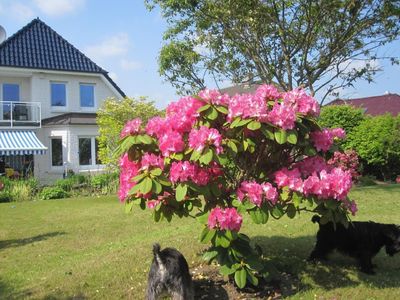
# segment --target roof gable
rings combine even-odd
[[[0,67],[14,67],[21,68],[79,72],[102,74],[119,93],[122,97],[126,97],[124,93],[108,75],[106,71],[100,67],[45,23],[38,18],[36,18],[7,39],[7,40],[0,44]]]
[[[373,115],[371,116],[382,115],[388,113],[392,114],[393,116],[397,116],[400,112],[400,96],[397,94],[385,94],[385,95],[360,98],[350,99],[346,100],[342,99],[337,99],[326,105],[343,105],[345,104],[364,109],[366,114]]]

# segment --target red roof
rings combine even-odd
[[[365,109],[365,113],[374,116],[378,115],[382,115],[388,113],[392,114],[393,116],[397,116],[400,112],[400,96],[397,94],[384,94],[386,95],[367,97],[363,98],[349,99],[346,100],[342,99],[337,99],[326,105],[342,105],[347,104],[359,108]]]

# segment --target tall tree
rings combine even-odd
[[[212,0],[144,0],[149,8],[160,7],[162,15],[168,21],[168,28],[164,35],[166,43],[161,49],[159,59],[159,72],[178,89],[180,93],[192,93],[205,87],[207,78],[213,78],[217,84],[228,79],[234,83],[253,82],[275,82],[284,90],[290,90],[297,86],[303,86],[313,94],[318,92],[322,101],[330,94],[334,94],[340,87],[351,86],[358,78],[373,81],[373,75],[380,70],[378,59],[387,59],[394,63],[398,63],[398,57],[379,55],[380,47],[395,40],[399,34],[400,0]]]

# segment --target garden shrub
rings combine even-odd
[[[5,190],[1,191],[0,192],[0,203],[11,202],[12,200],[12,199],[11,195],[9,191],[3,191]]]
[[[316,120],[319,114],[319,106],[315,99],[309,96],[301,89],[281,93],[274,86],[261,85],[254,94],[237,95],[230,97],[217,91],[205,90],[193,97],[185,97],[167,106],[165,118],[157,117],[150,119],[144,128],[138,118],[128,122],[122,130],[120,144],[115,154],[120,156],[120,182],[119,197],[129,212],[135,204],[144,209],[150,209],[156,222],[165,219],[170,222],[173,217],[193,217],[203,224],[200,241],[212,245],[202,256],[209,262],[218,261],[221,273],[234,279],[238,287],[242,288],[249,283],[257,286],[260,277],[266,276],[268,270],[259,252],[251,246],[249,237],[240,232],[244,214],[248,214],[255,224],[266,224],[270,218],[279,219],[286,214],[291,219],[304,210],[320,214],[322,223],[332,221],[348,224],[349,213],[356,214],[357,205],[346,196],[352,185],[352,172],[334,164],[338,161],[333,158],[333,164],[327,164],[334,155],[336,142],[346,136],[341,128],[329,129],[320,128]]]
[[[5,199],[7,198],[11,201],[26,201],[33,200],[37,194],[38,186],[38,182],[36,178],[31,177],[27,179],[11,179],[4,177],[1,180],[4,186],[2,191],[0,193],[4,193],[7,195],[2,197]]]
[[[40,199],[44,200],[55,199],[60,199],[69,197],[69,193],[67,192],[63,189],[57,186],[53,186],[55,187],[44,187],[40,193]]]
[[[118,187],[118,179],[119,174],[117,173],[105,173],[101,174],[95,175],[90,178],[90,184],[93,189],[102,193],[103,194],[115,193],[117,191]]]
[[[357,186],[370,186],[377,185],[375,176],[370,175],[366,175],[358,178]]]

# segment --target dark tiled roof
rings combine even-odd
[[[366,114],[373,115],[371,116],[382,115],[388,113],[392,114],[393,116],[397,116],[400,112],[400,96],[397,94],[384,94],[386,95],[368,97],[364,98],[358,98],[345,100],[343,99],[337,99],[326,105],[343,105],[345,104],[364,109]]]
[[[67,113],[52,117],[48,118],[42,120],[42,125],[97,125],[96,120],[96,113],[80,113],[75,112],[71,113]]]
[[[41,20],[38,18],[33,20],[1,44],[0,45],[0,66],[7,67],[29,68],[51,70],[79,72],[98,73],[103,74],[106,78],[121,95],[125,97],[123,92],[111,79],[107,74],[107,72],[96,64]]]

